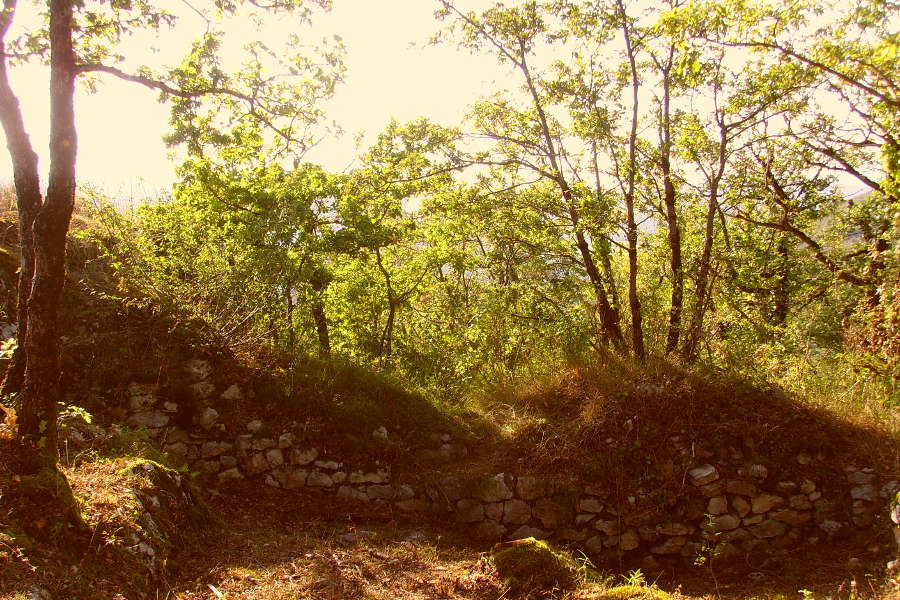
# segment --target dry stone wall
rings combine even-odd
[[[669,438],[675,467],[683,472],[683,484],[677,496],[665,502],[652,502],[648,491],[612,489],[587,481],[522,473],[464,473],[445,471],[416,472],[376,462],[367,468],[357,467],[302,440],[300,432],[289,427],[279,430],[259,417],[242,423],[239,432],[221,422],[215,403],[240,401],[244,392],[235,384],[221,389],[212,383],[210,363],[195,359],[187,364],[193,394],[203,407],[193,412],[191,426],[176,422],[184,407],[161,397],[155,385],[131,385],[128,424],[147,428],[168,454],[214,482],[254,479],[276,489],[313,491],[366,503],[391,504],[397,511],[422,518],[448,520],[469,528],[473,537],[487,541],[533,537],[577,545],[596,560],[617,556],[651,569],[675,561],[693,561],[702,555],[722,560],[772,556],[776,551],[808,544],[821,544],[863,532],[889,531],[887,506],[900,486],[867,466],[830,464],[823,455],[797,454],[789,464],[777,465],[751,461],[736,450],[729,459],[704,462],[696,460],[684,435]],[[418,455],[458,463],[466,451],[445,434]],[[372,437],[386,439],[387,429],[379,426]]]

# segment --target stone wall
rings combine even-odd
[[[808,544],[821,544],[877,528],[888,531],[886,506],[898,488],[898,481],[881,477],[870,466],[833,464],[820,455],[797,454],[787,465],[753,461],[735,448],[726,459],[697,461],[684,435],[671,436],[668,441],[673,458],[668,467],[682,476],[679,492],[662,503],[643,489],[616,489],[573,478],[540,476],[527,473],[487,473],[458,469],[466,449],[445,434],[429,442],[434,446],[419,449],[419,456],[450,459],[447,468],[425,471],[377,462],[363,469],[326,453],[324,449],[302,441],[302,432],[293,426],[279,427],[260,418],[224,425],[214,405],[238,402],[245,392],[237,385],[215,385],[208,362],[194,359],[187,366],[194,398],[201,406],[192,413],[192,427],[175,424],[183,408],[160,397],[155,385],[131,385],[128,424],[147,428],[174,461],[185,463],[211,481],[225,482],[251,478],[272,487],[287,490],[308,490],[367,503],[389,504],[412,518],[440,519],[469,527],[473,538],[489,541],[534,537],[575,544],[596,560],[615,556],[649,569],[674,561],[694,561],[699,557],[726,559],[766,558],[781,550]],[[387,439],[387,429],[379,426],[371,436]]]

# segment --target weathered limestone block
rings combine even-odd
[[[200,414],[197,421],[198,425],[204,429],[210,429],[217,423],[219,416],[218,412],[214,409],[206,406]]]
[[[750,527],[749,530],[751,534],[758,538],[774,538],[785,534],[789,527],[784,523],[772,519],[768,519],[761,523]]]
[[[789,496],[789,504],[791,508],[799,510],[808,510],[812,509],[812,503],[808,500],[807,495],[803,494],[796,495]]]
[[[314,471],[309,474],[306,485],[310,487],[332,487],[334,483],[333,479],[327,474]]]
[[[240,470],[236,467],[232,467],[218,474],[218,480],[221,482],[232,480],[239,480],[244,478],[244,477]]]
[[[752,497],[757,495],[757,486],[750,482],[745,480],[730,480],[726,482],[725,490],[728,494]]]
[[[254,439],[252,442],[252,449],[258,451],[266,450],[271,448],[275,448],[277,444],[274,439],[270,438],[261,438],[259,439]]]
[[[513,493],[507,485],[503,474],[501,473],[482,482],[477,493],[477,497],[484,502],[495,502],[507,500],[513,498]]]
[[[715,481],[719,479],[719,474],[716,468],[710,464],[704,464],[689,470],[688,475],[692,484],[699,487]]]
[[[505,501],[503,511],[503,522],[511,524],[526,524],[531,518],[532,514],[531,507],[528,503],[518,499]]]
[[[851,489],[851,497],[855,500],[863,500],[867,502],[874,502],[876,498],[875,486],[871,484],[866,484],[855,487]]]
[[[201,456],[204,458],[210,458],[217,457],[232,451],[233,445],[226,442],[208,441],[201,446]]]
[[[723,515],[714,516],[705,528],[706,529],[714,533],[718,533],[733,530],[739,528],[741,524],[741,519],[735,515],[729,514],[721,514]]]
[[[668,537],[659,544],[652,547],[650,551],[654,554],[666,555],[679,554],[682,548],[687,543],[687,538],[683,536],[675,536],[671,537]]]
[[[761,480],[765,480],[768,476],[769,471],[765,465],[759,464],[752,464],[749,470],[750,477],[756,479]]]
[[[659,533],[666,536],[676,536],[681,537],[693,534],[696,528],[693,526],[682,523],[670,522],[657,525],[656,530]]]
[[[707,508],[707,513],[711,515],[720,515],[726,513],[728,509],[728,504],[725,496],[715,496],[708,501]]]
[[[543,498],[535,501],[532,511],[534,517],[538,519],[545,528],[553,529],[569,522],[572,517],[572,510],[566,505],[560,501],[548,498]]]
[[[785,502],[784,498],[780,496],[769,494],[762,494],[752,499],[752,512],[755,514],[764,514],[775,508],[782,506]]]
[[[336,461],[332,460],[318,460],[314,463],[316,467],[323,469],[334,471],[340,468],[342,464]]]
[[[612,520],[598,520],[593,523],[594,528],[607,536],[615,536],[619,534],[620,530],[619,522]]]
[[[438,494],[436,499],[444,499],[452,503],[462,499],[464,495],[464,491],[462,483],[459,478],[453,475],[448,475],[441,478],[438,483]]]
[[[619,536],[619,546],[622,551],[630,551],[636,549],[640,546],[640,538],[638,532],[633,529],[628,529]]]
[[[778,521],[794,526],[798,526],[811,520],[812,518],[811,514],[789,509],[778,510],[771,513],[771,518]]]
[[[257,452],[250,455],[245,468],[248,474],[252,476],[262,473],[269,470],[270,466],[264,454],[260,452]]]
[[[497,541],[501,539],[506,532],[506,527],[496,521],[488,520],[480,523],[474,528],[473,533],[476,538],[487,541]]]
[[[290,462],[295,465],[306,466],[313,462],[318,456],[318,451],[314,448],[304,449],[306,450],[296,449],[290,451]]]
[[[751,511],[751,505],[745,498],[738,496],[733,498],[732,499],[731,504],[737,514],[742,518],[746,517]]]
[[[195,399],[200,400],[204,400],[210,397],[216,389],[213,383],[209,381],[201,381],[188,385]]]
[[[232,384],[221,394],[220,399],[228,401],[234,401],[239,400],[243,398],[243,393],[240,388],[237,384]]]
[[[267,450],[265,454],[267,461],[270,466],[274,468],[283,465],[285,461],[283,453],[281,449],[277,448],[272,448]]]
[[[187,374],[193,381],[198,382],[206,379],[212,374],[212,365],[208,360],[197,358],[195,358],[188,361],[184,364],[184,369]]]
[[[127,424],[136,427],[145,427],[153,429],[164,427],[169,423],[170,417],[162,412],[158,411],[147,411],[134,413],[127,418]]]
[[[495,503],[486,503],[484,506],[485,515],[487,519],[493,520],[499,522],[503,520],[503,502],[497,502]]]
[[[366,488],[366,492],[369,498],[375,500],[392,500],[396,495],[395,489],[389,485],[371,485]]]
[[[547,496],[551,491],[552,486],[547,480],[531,476],[520,476],[516,483],[516,492],[519,498],[526,500],[535,500]]]
[[[580,500],[578,504],[578,509],[580,512],[591,513],[600,513],[603,511],[604,507],[596,497],[588,496]]]
[[[395,505],[401,510],[405,512],[410,512],[423,513],[428,511],[430,505],[427,500],[411,498],[412,499],[403,500],[396,502]]]
[[[461,499],[456,504],[456,516],[458,521],[462,523],[471,523],[481,521],[485,518],[483,505],[477,501],[469,499]]]

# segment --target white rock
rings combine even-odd
[[[262,429],[263,425],[261,420],[256,419],[249,422],[246,425],[247,430],[253,433],[257,432]]]
[[[341,463],[334,461],[328,461],[320,460],[314,462],[315,466],[323,469],[330,470],[337,470],[342,466]]]
[[[129,425],[140,427],[157,428],[163,427],[169,423],[169,417],[161,412],[151,411],[147,412],[139,412],[132,415],[126,420]]]
[[[334,485],[332,478],[326,474],[314,471],[310,473],[305,484],[310,487],[330,487]]]
[[[306,450],[294,449],[291,453],[291,463],[299,465],[307,465],[313,462],[318,456],[318,452],[314,447]]]
[[[274,468],[280,466],[284,463],[284,457],[281,449],[275,448],[269,449],[266,453],[266,457],[268,464]]]
[[[239,400],[243,398],[243,394],[240,388],[237,384],[232,384],[221,394],[220,398],[227,401]]]
[[[876,497],[875,489],[873,485],[869,484],[853,487],[851,490],[851,497],[855,500],[863,500],[869,502],[874,502]]]
[[[210,407],[206,407],[201,413],[198,420],[198,424],[205,429],[212,427],[217,421],[219,416],[218,412],[214,409]]]
[[[243,475],[238,468],[231,468],[221,472],[218,476],[219,481],[236,480],[243,479]]]
[[[693,485],[700,486],[716,481],[719,477],[717,470],[713,465],[708,464],[704,464],[687,471]]]
[[[753,464],[750,468],[749,473],[750,477],[762,480],[767,478],[768,474],[768,468],[761,464]]]
[[[192,384],[189,386],[194,396],[194,398],[202,400],[209,398],[215,390],[214,384],[208,381],[201,381]]]
[[[212,371],[212,367],[209,361],[202,359],[197,358],[189,360],[185,365],[184,368],[188,375],[196,382],[208,378]]]
[[[784,504],[785,500],[784,498],[776,495],[768,494],[762,494],[752,499],[752,512],[755,514],[762,514],[767,512]]]

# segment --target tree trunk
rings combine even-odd
[[[670,50],[668,62],[662,70],[663,78],[663,98],[661,132],[661,151],[660,164],[663,176],[664,200],[670,250],[670,265],[672,281],[669,322],[665,353],[670,354],[677,350],[681,332],[684,286],[684,276],[682,262],[681,235],[678,220],[675,189],[672,181],[671,164],[670,72],[674,52],[674,46]]]
[[[776,326],[782,326],[786,323],[789,311],[789,294],[790,266],[789,249],[786,235],[782,235],[779,240],[776,248],[777,262],[775,269],[775,281],[773,293],[773,308],[770,323]]]
[[[588,277],[592,284],[597,300],[598,310],[605,335],[615,349],[621,351],[624,347],[624,341],[620,327],[618,315],[609,302],[605,290],[602,277],[596,265],[588,243],[582,231],[577,227],[577,215],[574,219],[576,230],[576,245],[583,260]],[[575,212],[572,208],[570,212]]]
[[[314,294],[311,303],[311,312],[316,326],[320,357],[327,358],[331,356],[330,340],[328,323],[324,306],[321,295],[327,287],[327,283],[314,277],[311,283]]]
[[[616,349],[621,351],[624,346],[618,315],[610,305],[600,273],[593,258],[592,252],[579,223],[579,217],[576,205],[576,198],[562,170],[558,152],[554,143],[544,108],[527,63],[524,44],[520,44],[518,65],[523,74],[535,108],[545,145],[545,153],[553,173],[553,181],[558,187],[566,203],[576,240],[576,245],[582,258],[587,274],[597,297],[597,306],[606,339],[611,342]]]
[[[643,360],[646,356],[642,326],[642,314],[640,302],[637,290],[638,256],[637,240],[638,232],[635,217],[634,202],[638,116],[638,104],[639,82],[634,52],[626,13],[621,0],[616,0],[622,21],[622,27],[627,56],[629,61],[632,84],[632,121],[629,140],[628,180],[625,195],[627,218],[627,231],[629,270],[629,302],[631,315],[633,352],[638,359]]]
[[[392,338],[398,300],[393,288],[390,274],[384,266],[379,248],[375,248],[374,251],[378,268],[384,278],[386,287],[389,312],[385,326],[383,330],[379,344],[378,357],[389,357],[392,350]]]
[[[392,340],[395,321],[397,304],[395,299],[391,296],[389,296],[389,311],[382,337],[379,352],[379,356],[389,358],[392,352]]]
[[[718,206],[718,190],[719,180],[724,170],[724,162],[720,162],[719,174],[711,181],[705,224],[704,244],[700,260],[700,266],[695,288],[695,295],[690,320],[681,354],[683,359],[689,363],[696,360],[699,341],[707,304],[707,290],[711,268],[712,249],[715,235],[715,217]]]
[[[5,36],[11,25],[15,14],[16,0],[5,0],[3,12],[0,16],[0,119],[6,136],[8,149],[13,167],[14,184],[16,189],[19,226],[20,254],[20,269],[17,293],[17,336],[20,342],[0,392],[4,395],[20,392],[23,383],[26,363],[23,341],[27,333],[28,300],[33,276],[34,258],[33,224],[43,202],[38,169],[38,157],[33,149],[25,128],[19,102],[10,85],[7,68]]]
[[[288,280],[285,286],[285,318],[287,329],[287,346],[289,354],[293,355],[296,343],[293,314],[294,310],[293,295],[293,285],[292,281]]]
[[[73,9],[71,0],[50,0],[51,79],[50,83],[51,107],[50,155],[51,161],[47,197],[33,223],[34,268],[30,295],[28,299],[26,332],[24,343],[26,365],[18,433],[26,448],[43,456],[48,463],[57,459],[57,422],[60,368],[58,316],[60,297],[65,277],[65,243],[75,199],[75,166],[77,147],[74,109],[75,59],[72,40]]]

